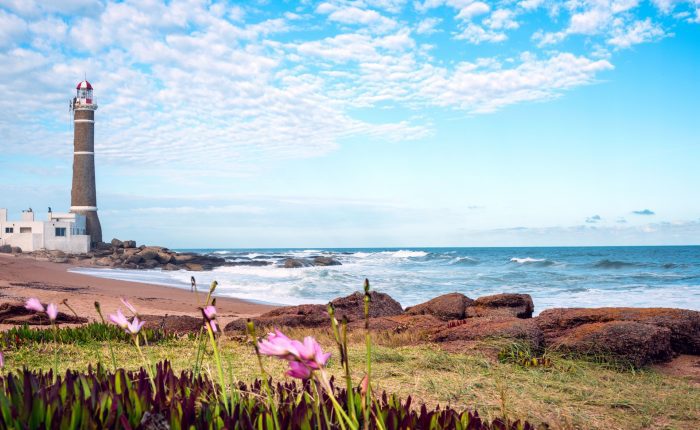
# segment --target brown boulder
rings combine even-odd
[[[667,328],[630,321],[612,321],[585,324],[572,328],[558,338],[551,340],[548,347],[578,355],[593,356],[600,359],[607,360],[611,359],[624,361],[638,367],[648,364],[669,361],[673,356],[671,345],[671,331]]]
[[[26,309],[23,304],[17,303],[4,303],[0,305],[0,323],[7,324],[47,325],[51,324],[46,313],[39,313]],[[61,324],[61,323],[80,324],[87,323],[89,319],[82,317],[78,317],[61,312],[57,313],[56,323]]]
[[[335,308],[336,317],[339,321],[343,316],[347,317],[349,321],[360,319],[364,319],[364,293],[356,292],[348,296],[336,299],[331,302]],[[371,290],[370,295],[369,318],[399,315],[403,313],[402,305],[387,294]]]
[[[173,257],[172,254],[166,251],[159,251],[155,257],[158,262],[162,264],[166,264],[172,261]]]
[[[433,315],[410,315],[405,314],[401,315],[383,317],[370,318],[369,323],[370,330],[375,331],[390,331],[394,333],[401,333],[408,330],[415,331],[419,335],[433,331],[445,325],[444,322]],[[349,323],[347,327],[351,330],[360,330],[364,329],[364,320],[360,319]]]
[[[194,263],[186,263],[185,266],[186,270],[191,271],[202,271],[204,270],[204,266],[200,264]]]
[[[512,317],[508,318],[500,316],[495,318],[471,318],[460,321],[456,324],[444,325],[432,334],[431,340],[439,342],[470,341],[492,339],[506,339],[525,343],[536,349],[542,348],[544,344],[544,335],[533,319],[524,319]]]
[[[142,262],[143,260],[143,258],[138,254],[131,254],[125,259],[126,263],[134,264],[138,264]]]
[[[539,327],[545,332],[545,336],[549,339],[557,338],[565,331],[585,324],[615,321],[632,321],[660,327],[668,328],[670,332],[672,349],[677,353],[700,355],[700,312],[691,310],[668,308],[556,308],[543,311],[536,319]]]
[[[334,266],[341,265],[343,264],[339,261],[331,257],[322,256],[318,256],[313,259],[313,265],[318,266]]]
[[[263,314],[253,319],[256,327],[322,327],[330,323],[329,316],[326,310],[326,306],[318,304],[305,304],[307,305],[290,306],[278,308]],[[233,321],[226,325],[226,330],[245,330],[247,319],[239,319]]]
[[[466,311],[467,317],[502,317],[531,318],[534,310],[534,305],[530,294],[513,294],[505,293],[481,297],[473,301]]]
[[[133,240],[127,240],[123,241],[123,247],[127,249],[132,249],[136,248],[136,242]]]
[[[94,262],[95,265],[100,266],[111,266],[113,262],[112,258],[108,257],[101,257],[103,258],[96,259]]]
[[[161,248],[155,247],[147,247],[143,249],[137,254],[144,260],[151,260],[156,258],[161,250]]]
[[[428,301],[406,309],[406,313],[410,315],[433,315],[444,321],[466,318],[466,308],[474,301],[463,294],[455,292],[439,296]]]
[[[316,304],[307,304],[303,305],[281,307],[263,314],[253,320],[257,326],[274,327],[328,327],[330,323],[326,305]],[[336,299],[331,302],[335,306],[336,318],[340,321],[345,315],[349,322],[364,319],[364,294],[357,292],[352,295]],[[371,298],[370,309],[370,317],[373,318],[399,315],[403,313],[401,305],[386,294],[373,291],[369,294]],[[246,320],[240,319],[227,324],[226,329],[241,330],[245,328]]]
[[[199,318],[186,315],[140,315],[139,318],[143,321],[145,321],[144,327],[151,329],[161,329],[170,333],[181,334],[198,332],[203,326],[203,318],[199,316]]]
[[[179,254],[174,254],[173,259],[175,264],[184,264],[193,260],[197,258],[197,256],[193,254],[181,253]]]
[[[139,268],[148,269],[153,269],[159,266],[159,264],[157,260],[147,260],[138,265]]]
[[[314,265],[310,260],[301,258],[287,258],[280,263],[281,266],[285,268],[296,268],[309,267]]]
[[[176,265],[169,263],[167,264],[165,264],[162,268],[162,270],[169,271],[175,271],[180,270],[180,267]]]

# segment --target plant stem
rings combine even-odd
[[[226,383],[224,377],[223,369],[216,340],[215,339],[213,331],[209,322],[207,322],[206,326],[209,336],[210,341],[212,345],[214,352],[214,357],[216,362],[219,379],[221,385],[223,400],[224,398],[225,407],[230,416],[230,406],[228,402],[228,398],[225,385]]]
[[[132,336],[135,344],[143,362],[151,384],[153,391],[154,396],[156,391],[153,370],[150,361],[147,359],[142,350],[139,343],[139,338],[138,334]]]
[[[113,348],[111,341],[111,337],[109,333],[110,326],[107,325],[104,318],[100,307],[98,302],[95,302],[95,307],[100,317],[102,324],[107,328],[107,334],[106,334],[108,346],[110,353],[112,361],[114,373],[117,369],[116,360]]]
[[[327,375],[323,369],[318,372],[321,376],[319,380],[324,388],[328,393],[330,399],[333,404],[339,419],[338,421],[342,429],[346,429],[345,423],[342,421],[345,420],[350,428],[354,430],[357,430],[357,427],[352,421],[346,413],[338,402],[328,379]]]

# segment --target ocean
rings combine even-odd
[[[281,304],[325,303],[332,299],[361,289],[365,278],[369,279],[373,289],[387,293],[407,307],[448,292],[460,292],[471,298],[505,292],[531,294],[537,312],[554,307],[601,307],[605,306],[672,307],[700,310],[700,246],[674,246],[670,247],[609,247],[413,248],[301,249],[183,249],[177,250],[217,255],[233,262],[256,260],[270,261],[272,265],[259,267],[243,266],[222,267],[206,272],[81,268],[74,271],[102,277],[137,281],[190,289],[190,276],[195,276],[199,285],[205,287],[213,280],[219,281],[218,294],[266,303]],[[338,266],[286,269],[276,265],[286,258],[307,258],[320,255],[334,257],[343,264]]]

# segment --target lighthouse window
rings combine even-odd
[[[65,237],[66,235],[66,228],[62,227],[59,227],[55,228],[55,236],[58,237]]]
[[[14,231],[12,227],[6,227],[5,229],[5,233],[8,234],[14,233],[12,232]]]
[[[32,228],[30,227],[20,227],[20,233],[30,233],[32,232]]]

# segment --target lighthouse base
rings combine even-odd
[[[101,224],[96,210],[75,210],[72,206],[71,211],[72,212],[86,216],[86,229],[91,238],[91,245],[94,246],[94,245],[102,242],[102,233]]]

